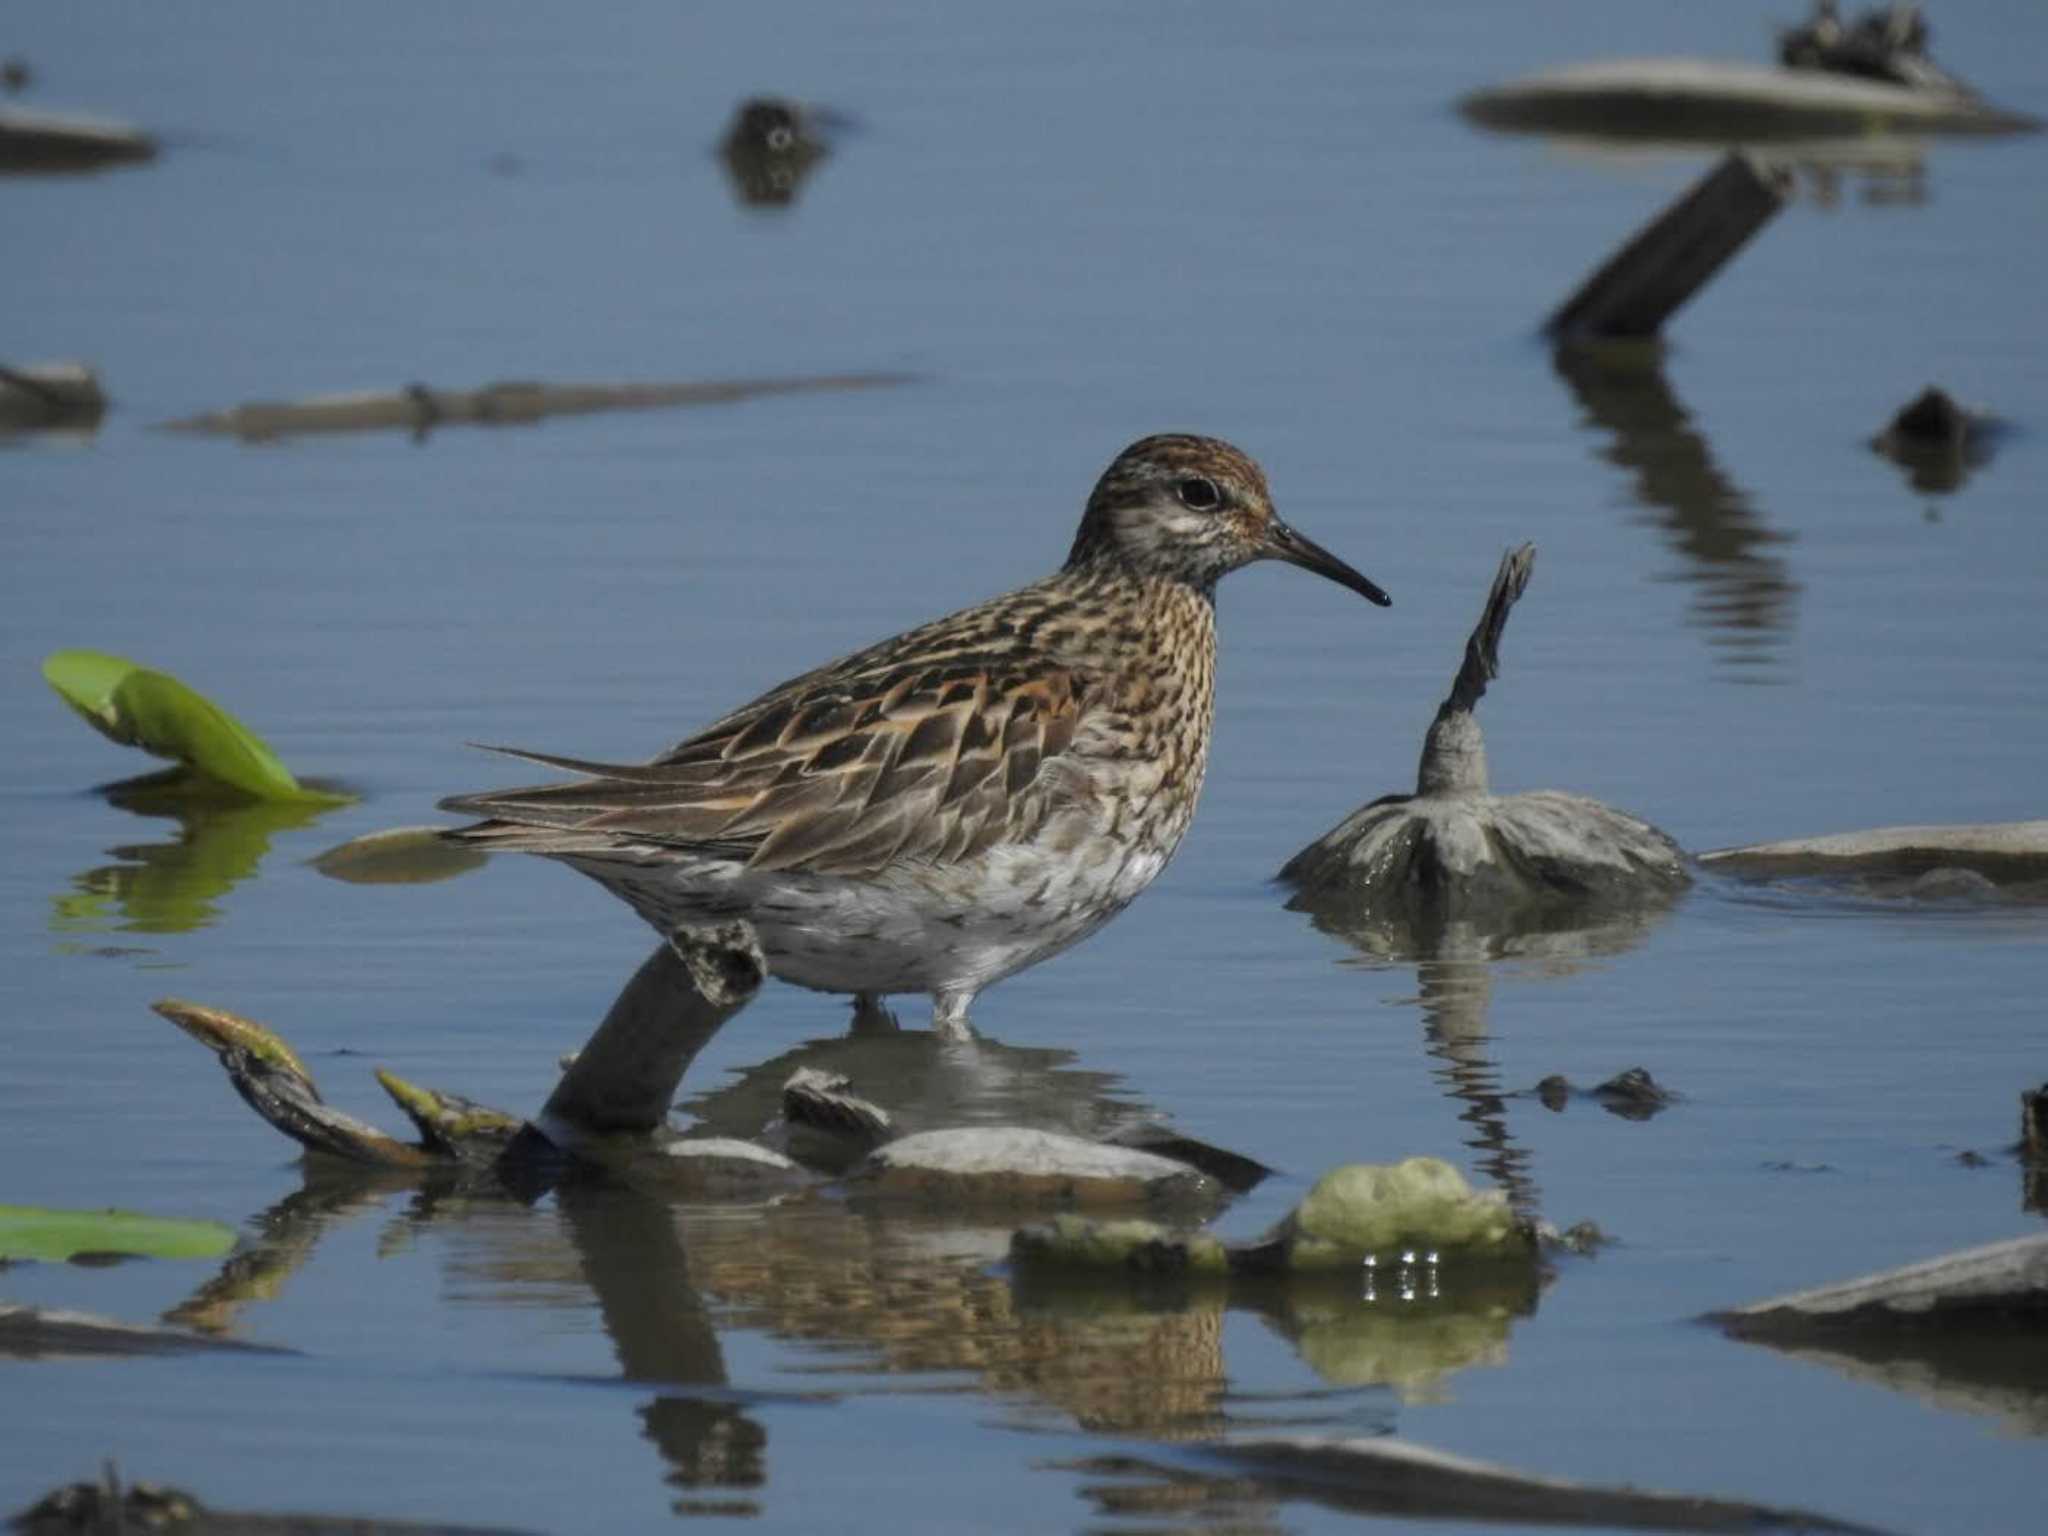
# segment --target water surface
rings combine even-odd
[[[159,163],[97,177],[6,181],[8,360],[90,359],[116,401],[96,435],[7,445],[0,963],[9,1008],[5,1200],[225,1219],[275,1268],[244,1295],[201,1266],[9,1269],[8,1297],[147,1319],[172,1310],[300,1355],[7,1365],[0,1498],[10,1508],[108,1457],[218,1503],[594,1530],[716,1514],[783,1529],[1125,1529],[1086,1458],[1274,1426],[1402,1436],[1544,1474],[1770,1500],[1898,1530],[2030,1530],[2038,1517],[2041,1425],[1901,1393],[1725,1341],[1685,1321],[1706,1309],[2038,1228],[2005,1145],[2019,1088],[2040,1078],[2041,911],[1700,885],[1659,923],[1581,951],[1376,958],[1287,909],[1270,873],[1361,800],[1403,787],[1502,547],[1533,538],[1542,552],[1483,713],[1499,788],[1568,787],[1638,811],[1693,849],[1877,825],[2039,816],[2044,707],[2042,141],[1927,144],[1912,200],[1856,176],[1793,205],[1676,321],[1660,371],[1622,384],[1553,365],[1532,330],[1592,264],[1703,169],[1701,154],[1616,157],[1476,132],[1449,109],[1460,90],[1599,52],[1762,54],[1774,11],[1578,0],[1564,7],[1044,9],[387,6],[24,11],[7,42],[39,68],[38,102],[122,114],[164,134]],[[1262,458],[1285,514],[1393,592],[1388,612],[1282,567],[1225,586],[1218,738],[1196,829],[1159,885],[1097,940],[984,996],[981,1051],[894,1064],[962,1117],[1100,1126],[1148,1112],[1284,1170],[1224,1222],[1254,1232],[1331,1164],[1430,1152],[1509,1179],[1551,1219],[1595,1219],[1621,1242],[1424,1369],[1363,1303],[1292,1321],[1243,1310],[1077,1311],[1017,1289],[999,1263],[1008,1229],[550,1195],[530,1207],[453,1191],[314,1182],[147,1001],[169,992],[229,1006],[282,1028],[341,1107],[391,1123],[369,1067],[529,1108],[649,947],[626,909],[563,869],[507,861],[443,886],[352,887],[305,862],[346,836],[430,819],[437,796],[510,780],[471,740],[631,759],[814,662],[1050,569],[1096,473],[1127,440],[1161,428],[1219,432]],[[182,818],[90,788],[147,767],[85,732],[35,677],[42,654],[80,644],[169,668],[257,725],[291,765],[362,794],[342,811]],[[162,434],[152,424],[242,402],[362,387],[834,374],[912,372],[906,387],[502,428],[242,444]],[[742,207],[712,150],[739,98],[766,89],[827,104],[853,120],[786,208]],[[2018,425],[1955,493],[1927,496],[1863,441],[1930,380]],[[772,987],[692,1068],[691,1112],[753,1114],[746,1084],[842,1030],[835,1001]],[[1936,13],[1942,60],[2007,105],[2048,106],[2048,25],[2037,5],[1983,0]],[[1687,1098],[1648,1123],[1489,1094],[1641,1063]],[[1351,1518],[1293,1503],[1257,1514],[1278,1529],[1335,1529]]]

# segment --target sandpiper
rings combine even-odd
[[[816,990],[854,994],[861,1009],[892,993],[930,993],[937,1033],[966,1037],[969,1005],[982,988],[1066,949],[1107,923],[1161,872],[1188,828],[1203,779],[1212,725],[1215,585],[1224,574],[1258,559],[1283,559],[1387,605],[1382,589],[1276,516],[1261,468],[1240,450],[1215,439],[1178,434],[1146,437],[1122,451],[1095,485],[1066,563],[1050,577],[904,633],[783,683],[645,764],[617,765],[501,748],[510,755],[582,776],[574,781],[449,798],[442,809],[488,818],[447,834],[473,846],[551,856],[596,879],[664,933],[677,925],[747,917],[776,976]]]

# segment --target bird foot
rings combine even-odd
[[[859,993],[854,996],[848,1034],[855,1037],[893,1034],[899,1032],[900,1025],[896,1015],[878,994]]]

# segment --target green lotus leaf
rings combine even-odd
[[[179,1259],[211,1259],[225,1254],[235,1244],[235,1229],[219,1222],[154,1217],[120,1210],[78,1211],[0,1205],[0,1260],[58,1262],[109,1256]]]
[[[199,773],[258,799],[340,803],[349,798],[303,787],[262,740],[224,710],[177,679],[118,656],[89,650],[67,650],[54,653],[43,662],[44,680],[89,724],[113,741],[186,764]]]

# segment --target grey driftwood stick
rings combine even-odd
[[[1789,194],[1786,175],[1741,152],[1733,152],[1596,270],[1548,321],[1544,332],[1556,342],[1651,337],[1782,207]]]
[[[739,921],[715,926],[679,928],[642,965],[564,1075],[534,1123],[549,1140],[565,1151],[591,1135],[650,1133],[662,1127],[685,1069],[704,1044],[755,995],[766,975],[765,961],[750,925]]]
[[[433,388],[419,382],[397,389],[321,396],[295,401],[253,401],[232,408],[160,423],[163,430],[264,441],[295,434],[399,429],[422,434],[447,425],[501,426],[529,424],[552,416],[725,404],[766,396],[815,391],[845,391],[899,385],[910,379],[902,373],[871,372],[835,375],[672,382],[568,384],[523,380],[502,381],[471,390]]]

